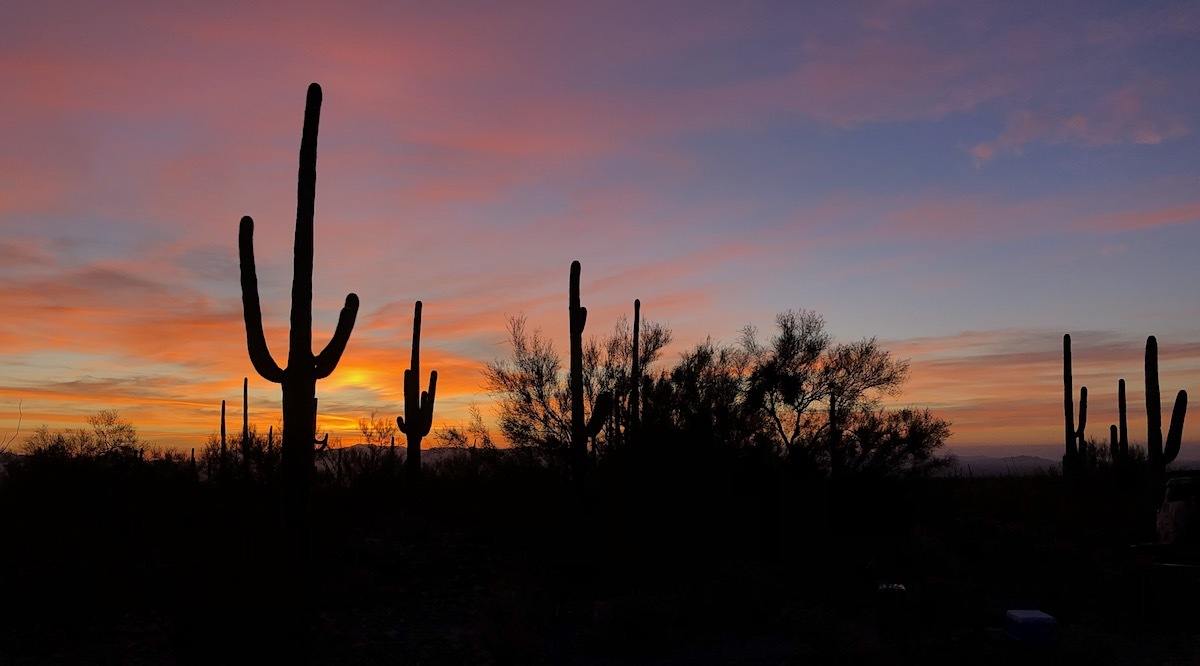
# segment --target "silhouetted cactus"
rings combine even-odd
[[[414,307],[413,329],[410,362],[410,368],[405,370],[403,375],[405,408],[405,415],[396,417],[398,430],[405,434],[407,439],[406,468],[411,474],[419,474],[421,463],[421,440],[430,433],[432,424],[438,374],[436,370],[431,371],[428,391],[420,391],[420,338],[422,302],[417,300]]]
[[[251,451],[251,443],[248,418],[248,377],[244,377],[243,384],[243,420],[241,438],[241,450],[242,458],[241,463],[244,476],[248,478],[250,465]]]
[[[223,478],[227,471],[227,447],[226,424],[226,401],[222,400],[221,405],[220,428],[220,452],[218,472]]]
[[[1118,408],[1119,412],[1118,431],[1118,443],[1117,454],[1121,460],[1127,459],[1129,454],[1128,447],[1128,430],[1127,415],[1126,392],[1126,385],[1125,381],[1122,377],[1118,383]],[[1114,457],[1114,462],[1119,458]]]
[[[640,360],[640,299],[634,299],[634,314],[632,340],[632,358],[631,381],[629,404],[629,429],[635,436],[640,426],[640,387],[642,374]]]
[[[1165,474],[1165,466],[1177,458],[1180,448],[1187,404],[1187,393],[1183,390],[1179,391],[1173,408],[1171,420],[1164,450],[1161,426],[1161,403],[1158,367],[1158,351],[1156,337],[1149,336],[1146,343],[1145,358],[1145,379],[1147,423],[1147,456],[1151,474],[1160,480]]]
[[[1069,333],[1063,336],[1064,415],[1065,419],[1065,453],[1063,459],[1063,472],[1069,475],[1083,470],[1085,463],[1086,449],[1084,436],[1086,423],[1087,397],[1087,387],[1081,387],[1080,392],[1079,419],[1077,427],[1075,422],[1072,365],[1071,340]]]
[[[588,440],[598,434],[607,419],[612,406],[612,395],[605,393],[598,396],[589,418],[585,421],[583,378],[583,334],[587,317],[587,308],[580,305],[580,280],[581,266],[579,261],[573,261],[570,270],[569,293],[570,360],[569,375],[569,388],[571,400],[571,447],[573,462],[578,473],[586,464],[588,453]]]
[[[281,368],[271,356],[264,334],[253,248],[254,221],[248,216],[242,218],[239,231],[239,249],[243,306],[249,356],[256,371],[266,380],[281,384],[283,421],[281,473],[283,524],[294,566],[307,562],[309,498],[314,461],[315,421],[313,407],[317,380],[327,377],[334,371],[344,351],[353,328],[359,306],[358,297],[352,293],[347,296],[331,341],[319,354],[314,355],[312,349],[312,312],[313,230],[318,129],[322,94],[320,86],[314,83],[308,87],[299,158],[292,294],[287,368]]]
[[[1119,447],[1118,427],[1115,425],[1110,425],[1109,431],[1110,433],[1109,452],[1110,456],[1110,461],[1115,464],[1119,459],[1120,454]]]

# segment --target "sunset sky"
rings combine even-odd
[[[241,377],[250,375],[252,419],[263,426],[278,422],[279,388],[254,375],[246,353],[237,274],[237,220],[252,214],[268,338],[278,359],[286,356],[297,150],[306,84],[324,86],[316,203],[315,346],[325,345],[346,292],[361,296],[360,319],[338,371],[319,385],[322,426],[349,442],[359,416],[400,414],[414,299],[424,300],[424,366],[440,370],[437,423],[461,421],[474,401],[490,415],[480,365],[505,353],[505,317],[523,313],[565,347],[568,263],[581,259],[589,333],[603,334],[641,298],[645,317],[670,325],[677,339],[666,360],[707,336],[730,342],[747,322],[767,331],[778,310],[807,307],[823,313],[839,340],[875,335],[912,364],[912,378],[899,403],[928,406],[953,422],[953,445],[1054,444],[1061,440],[1061,334],[1074,336],[1076,383],[1090,386],[1090,435],[1107,437],[1119,375],[1129,378],[1133,439],[1143,441],[1141,353],[1146,334],[1160,338],[1164,404],[1200,377],[1200,4],[1193,2],[974,3],[895,0],[863,3],[738,2],[356,3],[249,9],[239,3],[5,2],[0,12],[0,431],[12,432],[21,403],[24,430],[75,426],[96,409],[116,407],[155,443],[186,448],[215,431],[223,397],[239,420]]]

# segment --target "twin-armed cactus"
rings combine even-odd
[[[314,407],[317,380],[327,377],[334,371],[345,349],[355,321],[359,305],[358,297],[352,293],[347,296],[331,341],[318,355],[312,352],[312,320],[313,232],[318,128],[322,95],[321,87],[314,83],[308,87],[299,160],[289,347],[286,368],[281,368],[271,355],[264,334],[253,248],[254,221],[248,216],[242,218],[239,231],[239,249],[243,306],[249,356],[254,368],[264,379],[281,385],[283,421],[281,475],[284,533],[299,560],[306,560],[310,485],[314,467],[315,418]]]
[[[1145,353],[1145,378],[1147,425],[1147,455],[1151,474],[1160,480],[1165,474],[1165,467],[1175,459],[1180,449],[1187,404],[1187,393],[1183,389],[1178,392],[1174,405],[1164,450],[1161,422],[1161,403],[1158,367],[1158,351],[1156,338],[1152,335],[1147,339]]]
[[[573,462],[577,472],[582,472],[588,457],[588,440],[599,433],[612,408],[612,395],[605,393],[598,396],[589,418],[585,421],[583,363],[583,334],[587,317],[587,308],[580,305],[580,280],[581,266],[579,261],[573,261],[570,270],[569,293],[569,317],[570,351],[569,386],[571,402],[571,449]]]
[[[413,329],[410,362],[410,368],[405,370],[403,376],[405,408],[405,415],[396,418],[398,430],[405,434],[408,442],[405,465],[410,474],[419,474],[421,463],[421,440],[430,433],[432,425],[438,374],[436,370],[431,371],[428,391],[420,391],[420,342],[422,302],[417,300],[414,307]]]
[[[1063,470],[1069,474],[1082,470],[1086,453],[1085,431],[1087,410],[1087,387],[1081,387],[1079,402],[1079,420],[1077,426],[1075,421],[1072,367],[1071,339],[1069,334],[1065,334],[1063,338],[1064,413],[1065,417],[1065,454],[1063,460]]]

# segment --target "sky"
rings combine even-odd
[[[1129,378],[1132,439],[1143,442],[1142,349],[1146,335],[1158,335],[1164,403],[1200,380],[1200,137],[1200,5],[1193,2],[751,2],[289,3],[288,12],[265,3],[10,2],[0,7],[0,424],[0,430],[73,427],[97,409],[116,408],[155,443],[197,447],[217,426],[222,398],[239,420],[241,379],[249,375],[252,422],[278,423],[279,387],[256,376],[246,354],[237,273],[237,224],[243,214],[256,219],[256,251],[268,341],[279,360],[286,356],[296,165],[305,88],[313,80],[324,87],[317,181],[314,346],[324,346],[348,291],[362,298],[358,324],[337,372],[318,386],[321,428],[350,442],[360,416],[401,414],[414,299],[424,300],[423,365],[440,370],[436,425],[459,423],[473,402],[491,416],[479,369],[505,353],[505,318],[522,313],[565,348],[568,264],[581,260],[590,334],[603,334],[641,298],[644,316],[675,330],[667,361],[707,336],[731,343],[746,323],[769,331],[775,313],[791,308],[817,309],[841,341],[875,335],[912,364],[911,379],[896,404],[927,406],[952,422],[954,448],[1054,444],[1062,438],[1061,334],[1073,333],[1076,383],[1089,385],[1089,433],[1101,440],[1115,417],[1116,378]]]

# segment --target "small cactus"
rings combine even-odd
[[[316,450],[323,451],[327,451],[328,449],[329,433],[327,432],[321,437],[315,437],[315,433],[317,429],[318,411],[318,399],[314,398],[312,402],[313,419],[313,426],[314,438],[313,443]]]
[[[403,376],[404,385],[405,415],[396,417],[398,430],[405,434],[408,441],[405,468],[412,474],[419,474],[421,463],[421,440],[431,432],[438,374],[436,370],[431,371],[428,391],[420,391],[420,342],[422,302],[416,301],[414,309],[413,329],[410,362],[410,368],[405,370]]]

